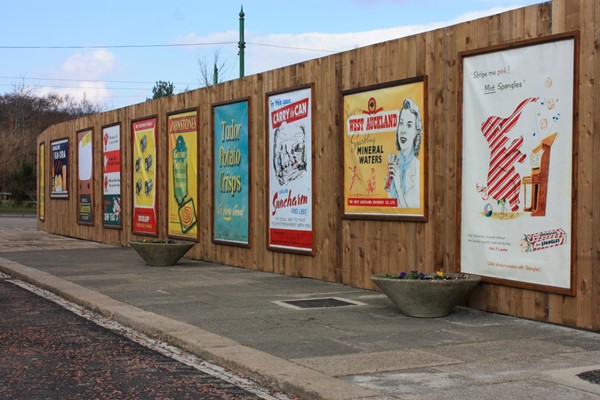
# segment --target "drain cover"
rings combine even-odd
[[[593,371],[589,371],[578,374],[577,376],[582,379],[594,384],[600,384],[600,370],[591,370]]]
[[[363,305],[363,303],[358,302],[350,300],[332,297],[327,298],[322,298],[304,299],[292,300],[276,301],[274,302],[284,306],[299,309],[329,308],[337,307],[354,306],[359,305]]]

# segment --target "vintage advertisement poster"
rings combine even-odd
[[[425,140],[425,128],[424,81],[413,82],[384,88],[345,95],[343,101],[344,111],[344,211],[346,215],[366,216],[401,217],[416,219],[425,219],[425,165],[426,161]]]
[[[78,223],[92,225],[93,223],[93,134],[93,130],[88,130],[77,132],[78,156]]]
[[[41,143],[39,146],[38,161],[38,211],[38,215],[40,220],[45,221],[45,143]]]
[[[244,244],[248,244],[249,226],[249,145],[248,100],[234,103],[213,107],[214,163],[214,240]]]
[[[117,228],[121,227],[121,163],[121,138],[120,125],[115,125],[103,128],[103,150],[102,154],[103,182],[103,226],[108,227]]]
[[[197,139],[198,120],[197,113],[194,111],[168,116],[168,142],[169,146],[168,155],[168,235],[193,239],[197,239],[197,213],[196,209],[198,192],[197,185],[198,178],[197,169]]]
[[[310,88],[268,96],[268,125],[269,197],[268,209],[269,225],[268,246],[272,248],[301,251],[312,251],[313,243],[312,210],[312,93]]]
[[[156,200],[156,157],[157,153],[156,148],[156,118],[149,118],[149,119],[138,121],[132,123],[133,173],[133,232],[153,235],[157,235]]]
[[[461,271],[523,283],[569,289],[571,284],[571,217],[574,80],[574,38],[559,40],[463,57],[463,130],[461,260]]]
[[[68,198],[68,191],[69,187],[68,182],[69,164],[68,160],[69,156],[69,143],[68,139],[62,139],[60,140],[50,142],[51,152],[51,192],[50,194],[51,198]]]

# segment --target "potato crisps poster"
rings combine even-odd
[[[426,160],[425,143],[426,137],[425,133],[424,82],[420,81],[384,88],[345,95],[343,100],[344,112],[344,211],[347,216],[364,216],[401,217],[417,219],[425,219],[425,164]]]
[[[214,107],[214,125],[213,129],[214,139],[214,236],[214,240],[242,244],[249,244],[249,156],[248,113],[248,100],[234,103]]]
[[[575,38],[569,38],[490,52],[465,56],[463,60],[463,138],[461,216],[461,271],[513,282],[517,285],[526,283],[568,291],[571,287],[572,193]]]
[[[133,231],[137,233],[157,235],[156,200],[156,154],[156,117],[132,123],[133,171]]]
[[[103,170],[103,226],[110,227],[116,228],[121,227],[122,210],[121,199],[121,147],[120,142],[121,138],[120,129],[120,125],[114,125],[112,126],[103,128],[103,140],[102,138],[103,148],[102,164]]]
[[[311,88],[269,96],[268,101],[269,139],[269,206],[268,210],[269,224],[268,244],[272,248],[300,251],[312,251],[313,242],[312,213],[312,103]]]
[[[197,163],[197,130],[198,122],[197,113],[193,111],[168,116],[168,142],[169,146],[168,155],[168,235],[193,239],[197,239],[197,182],[198,178]]]

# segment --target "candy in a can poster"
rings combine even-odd
[[[312,93],[309,88],[268,96],[268,116],[269,150],[268,154],[269,172],[269,203],[268,208],[269,228],[268,243],[271,248],[300,251],[312,251],[313,243],[312,204]]]

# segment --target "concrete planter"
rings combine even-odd
[[[193,247],[195,243],[191,242],[169,240],[169,241],[156,241],[149,240],[145,241],[139,240],[132,240],[128,242],[135,251],[145,260],[148,265],[155,266],[168,266],[175,265],[184,254]]]
[[[430,280],[424,279],[398,279],[386,277],[382,274],[371,276],[371,281],[381,289],[403,314],[413,317],[442,317],[448,315],[456,305],[463,301],[474,287],[480,282],[481,278],[475,275],[453,274],[445,274],[459,278],[457,279]]]

